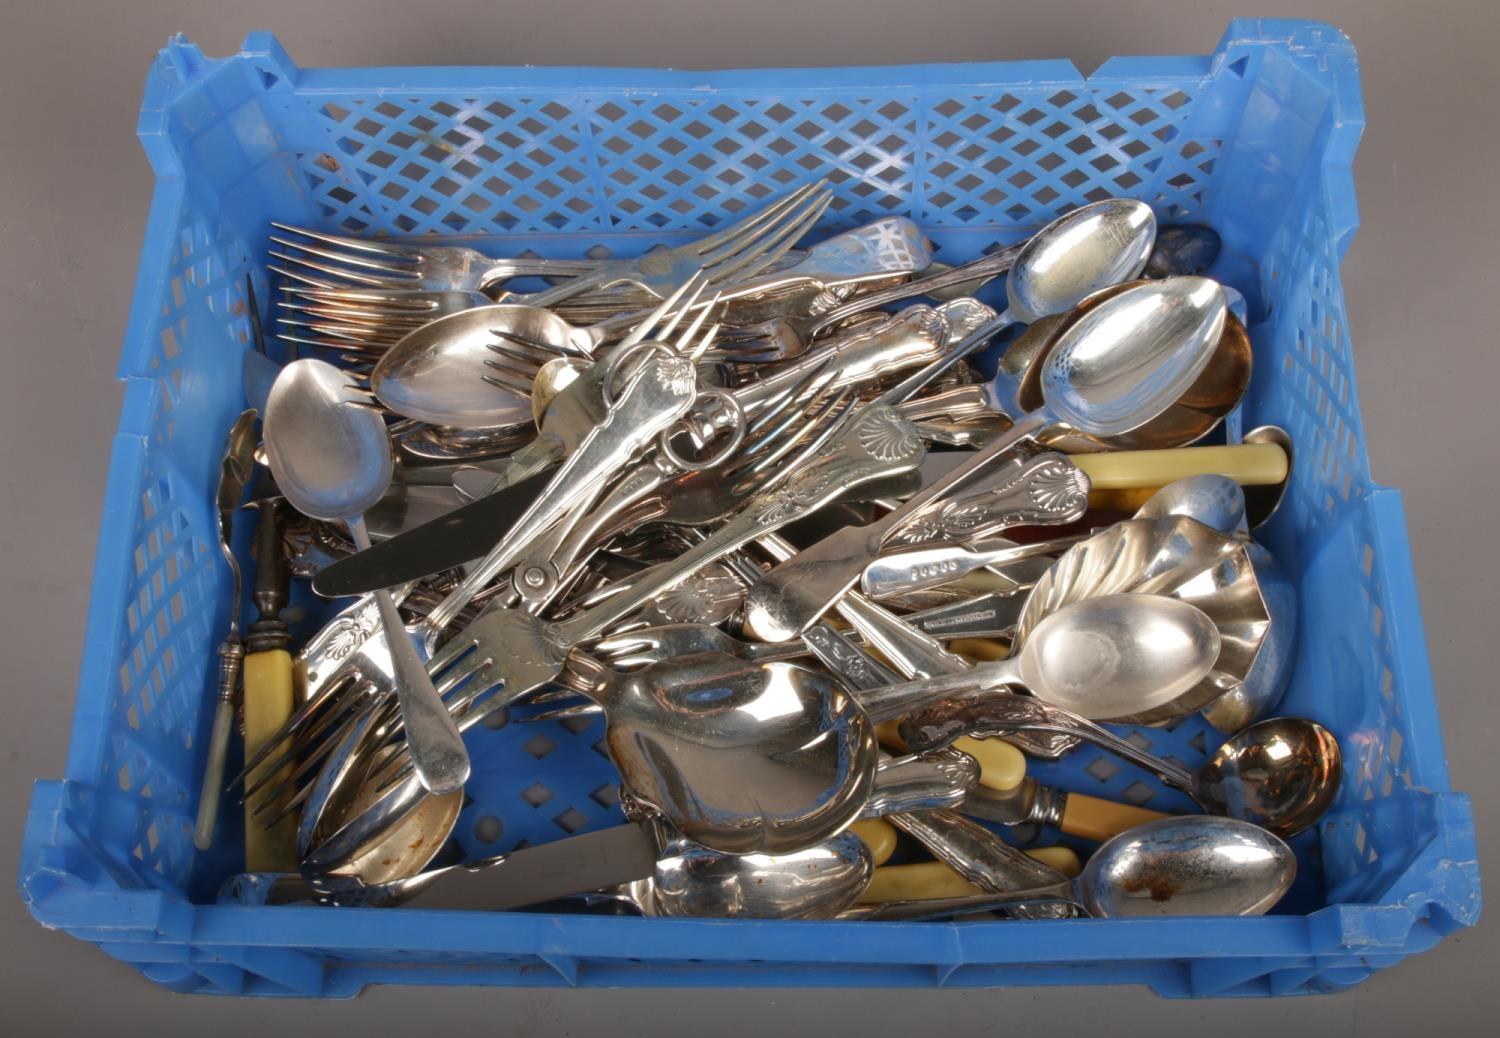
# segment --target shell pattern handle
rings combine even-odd
[[[1020,525],[1060,525],[1077,520],[1087,508],[1090,480],[1076,465],[1062,454],[1047,452],[1004,467],[971,492],[933,502],[904,521],[887,536],[884,545],[913,545],[949,541],[970,541],[995,534],[1008,527]]]
[[[954,750],[930,756],[910,755],[882,760],[877,768],[875,783],[861,817],[868,818],[957,807],[978,780],[978,766],[972,757]]]

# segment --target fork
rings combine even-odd
[[[440,317],[491,304],[491,300],[478,291],[376,290],[365,290],[334,286],[322,287],[282,285],[283,298],[278,301],[278,324],[289,330],[278,333],[280,340],[334,350],[372,351],[388,349],[408,332]]]
[[[567,275],[568,280],[540,292],[509,296],[509,301],[546,307],[594,290],[632,283],[661,298],[704,267],[710,284],[752,277],[774,264],[811,228],[831,200],[832,192],[824,180],[805,186],[762,209],[699,240],[669,249],[657,250],[634,259],[596,262],[535,260],[494,261],[473,249],[431,246],[407,246],[348,239],[278,223],[273,227],[294,237],[273,234],[270,241],[281,248],[269,254],[286,265],[277,270],[311,287],[326,287],[330,282],[377,288],[481,291],[500,279],[522,273]]]

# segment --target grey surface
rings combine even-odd
[[[1487,444],[1500,387],[1500,351],[1483,307],[1496,301],[1497,201],[1500,6],[1491,1],[1222,2],[921,0],[757,0],[722,11],[714,0],[548,0],[536,3],[153,0],[93,4],[5,0],[0,11],[0,307],[7,370],[0,385],[6,719],[0,730],[0,872],[12,876],[31,779],[62,773],[102,489],[121,391],[112,378],[152,182],[133,134],[146,65],[170,32],[181,29],[213,55],[234,51],[248,28],[272,28],[301,65],[499,64],[802,65],[1069,57],[1086,70],[1112,54],[1208,53],[1233,14],[1318,16],[1344,27],[1359,48],[1369,123],[1356,168],[1364,224],[1343,269],[1364,414],[1376,478],[1404,489],[1455,788],[1474,792],[1483,857],[1498,861],[1493,736],[1500,705],[1490,683],[1495,550],[1479,540],[1474,520],[1496,517],[1498,467]],[[352,1003],[238,1001],[170,995],[92,947],[36,927],[13,894],[0,897],[0,1017],[8,1034],[292,1034],[318,1028],[430,1031],[434,1005],[448,1034],[771,1034],[794,1021],[835,1020],[832,1033],[928,1033],[936,1021],[963,1035],[1024,1028],[1034,1035],[1137,1033],[1202,1035],[1492,1033],[1500,992],[1493,979],[1500,929],[1485,923],[1343,995],[1310,999],[1177,1003],[1125,988],[857,992],[843,997],[823,991],[590,991],[374,988]]]

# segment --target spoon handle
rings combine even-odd
[[[883,921],[917,921],[984,912],[1020,905],[1061,902],[1078,914],[1088,914],[1078,902],[1073,881],[1065,880],[1060,883],[1023,890],[942,898],[887,902],[882,904],[858,905],[839,914],[838,918]]]
[[[847,527],[821,540],[768,571],[748,594],[745,607],[746,625],[753,634],[766,641],[785,641],[798,636],[858,580],[867,564],[879,556],[881,544],[930,505],[985,468],[1020,441],[1045,428],[1048,423],[1045,413],[1027,416],[885,516],[864,527]]]
[[[892,672],[826,625],[817,623],[804,632],[803,639],[831,668],[835,667],[830,658],[856,669],[862,680],[850,682],[858,689],[874,689],[898,683],[904,677],[924,677],[942,673],[955,673],[969,669],[964,661],[947,651],[935,640],[918,631],[882,607],[870,602],[857,592],[849,591],[836,601],[835,607],[868,644],[876,648],[896,666],[898,673]],[[760,545],[775,559],[783,561],[795,554],[795,548],[783,538],[775,534],[759,539]]]
[[[927,547],[882,556],[865,568],[861,588],[865,594],[878,598],[924,590],[947,583],[987,566],[1001,566],[1050,554],[1083,538],[1060,538],[1061,544],[1053,541],[1019,545],[1009,541],[999,546],[983,542]]]
[[[470,761],[461,736],[438,693],[402,621],[389,591],[383,589],[375,593],[375,600],[387,642],[395,680],[395,690],[415,771],[423,787],[436,795],[462,788],[470,773]],[[362,517],[356,517],[346,522],[357,549],[364,550],[371,545]]]
[[[807,329],[808,338],[848,317],[896,302],[960,286],[967,288],[965,295],[973,295],[982,284],[1008,271],[1023,245],[1015,245],[987,256],[872,293],[860,296],[819,316]],[[978,282],[973,287],[969,287],[970,282]]]
[[[1015,660],[1002,660],[963,669],[856,693],[855,698],[874,724],[904,717],[931,705],[949,700],[964,702],[983,693],[992,693],[1017,680]],[[949,745],[965,731],[958,731],[940,743],[920,744],[912,741],[903,731],[903,737],[914,752],[926,752]]]
[[[978,781],[978,764],[973,758],[959,751],[951,750],[931,757],[914,755],[883,759],[877,767],[874,786],[860,817],[866,819],[914,811],[925,811],[956,807],[962,803],[967,793]]]
[[[1016,321],[1008,309],[974,330],[946,353],[911,375],[878,397],[880,402],[896,404],[907,400],[947,370],[984,346],[997,335]]]
[[[1188,772],[1146,751],[1099,725],[1076,714],[1033,697],[1017,695],[968,696],[962,701],[937,704],[910,717],[902,726],[902,734],[912,751],[924,752],[945,746],[961,735],[983,738],[1021,731],[1036,731],[1076,736],[1094,744],[1155,775],[1164,783],[1182,791],[1202,803],[1196,781]]]
[[[933,810],[888,815],[890,822],[919,841],[936,857],[985,892],[992,893],[1030,889],[1066,882],[1066,877],[1056,870],[1013,847],[987,828],[951,810]],[[1026,918],[1068,918],[1076,914],[1073,908],[1065,903],[1054,902],[1018,910],[1016,914]]]
[[[886,538],[885,546],[916,545],[950,541],[970,541],[995,534],[1009,527],[1027,525],[1062,525],[1079,519],[1087,509],[1091,481],[1073,460],[1056,452],[1045,452],[1029,458],[1019,458],[977,481],[975,488],[938,500],[912,515]]]

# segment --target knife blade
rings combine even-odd
[[[458,866],[406,902],[406,906],[427,909],[488,910],[496,911],[545,902],[573,894],[612,887],[653,876],[659,851],[648,824],[629,823],[516,851],[479,866]]]
[[[394,898],[383,893],[382,887],[364,887],[350,893],[347,903],[362,905],[388,904],[425,909],[481,911],[499,911],[542,903],[589,891],[611,888],[653,876],[657,863],[658,845],[649,823],[634,822],[526,848],[473,863],[432,869],[422,875],[419,891],[408,895],[402,884],[390,884]],[[298,873],[242,873],[225,882],[218,899],[221,904],[262,905],[339,902],[338,895],[324,895]]]
[[[484,557],[531,505],[555,474],[548,469],[339,561],[321,571],[313,580],[314,591],[326,597],[353,596],[425,577]]]

